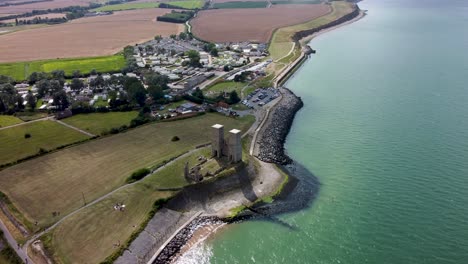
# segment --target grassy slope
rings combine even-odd
[[[3,127],[10,126],[16,124],[17,124],[24,122],[20,119],[16,117],[7,115],[0,115],[0,128]]]
[[[187,184],[183,175],[183,168],[186,161],[193,165],[197,163],[197,158],[201,155],[209,156],[209,150],[205,148],[191,154],[166,167],[157,173],[149,176],[135,185],[117,192],[99,203],[88,208],[66,220],[57,227],[53,232],[52,246],[55,251],[55,257],[61,261],[67,263],[71,262],[76,263],[99,263],[118,249],[112,246],[119,241],[123,244],[128,239],[132,232],[138,228],[144,221],[150,210],[155,200],[164,196],[168,197],[171,193],[156,191],[153,187],[179,187]],[[119,202],[123,202],[127,206],[124,212],[115,211],[112,206]]]
[[[257,2],[232,2],[216,3],[212,6],[215,8],[223,9],[236,8],[263,8],[267,7],[268,3],[265,1],[259,1]]]
[[[6,129],[4,130],[0,130],[0,140],[1,144],[0,153],[0,164],[4,164],[10,162],[38,153],[39,149],[43,148],[48,150],[56,148],[62,145],[73,143],[88,138],[86,135],[52,121],[40,121]],[[27,139],[24,137],[25,133],[29,133],[32,137]]]
[[[135,118],[139,114],[135,111],[129,112],[118,112],[100,113],[82,114],[73,116],[69,118],[61,120],[66,123],[84,130],[96,135],[98,135],[113,128],[117,128],[123,125],[129,125],[131,120]]]
[[[305,23],[287,27],[281,28],[276,31],[272,37],[269,49],[271,56],[274,60],[278,59],[288,54],[292,46],[292,42],[291,38],[294,34],[296,32],[303,30],[310,29],[326,24],[339,18],[353,11],[352,4],[347,2],[341,1],[333,1],[332,4],[333,9],[331,13],[313,20]]]
[[[198,117],[174,122],[156,123],[151,124],[113,136],[95,140],[34,159],[0,171],[0,190],[8,195],[10,199],[31,222],[38,221],[40,226],[47,226],[59,219],[52,217],[52,212],[57,211],[64,215],[83,205],[82,192],[88,201],[93,200],[123,184],[126,178],[137,169],[158,164],[163,161],[182,153],[200,144],[209,142],[209,133],[205,133],[210,126],[216,123],[226,124],[226,131],[235,127],[245,131],[253,124],[253,117],[238,119],[229,118],[216,114],[209,114]],[[181,141],[171,142],[172,136],[178,136]]]
[[[0,75],[5,75],[13,77],[16,81],[25,80],[33,72],[50,72],[54,70],[64,70],[67,75],[71,75],[75,70],[79,70],[84,74],[89,73],[92,69],[96,69],[99,72],[107,72],[118,71],[125,66],[125,58],[121,55],[113,55],[111,56],[67,59],[45,60],[25,62],[1,63],[0,66]]]

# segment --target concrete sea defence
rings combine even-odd
[[[294,117],[298,110],[303,108],[303,101],[287,88],[279,88],[282,95],[281,101],[272,109],[267,121],[259,133],[260,136],[257,142],[259,147],[257,157],[264,162],[274,163],[284,165],[291,163],[292,159],[285,153],[284,145],[285,141],[293,122]]]

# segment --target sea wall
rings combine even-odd
[[[293,41],[298,42],[303,38],[318,32],[325,29],[333,27],[351,20],[359,16],[360,12],[359,6],[355,4],[354,7],[354,11],[338,19],[331,22],[315,28],[296,32],[292,37]]]
[[[271,111],[267,121],[259,133],[260,136],[257,142],[258,146],[258,152],[257,157],[264,162],[274,163],[284,165],[291,163],[292,159],[285,153],[284,144],[294,119],[294,117],[297,111],[302,108],[303,104],[302,100],[293,93],[288,88],[279,88],[282,95],[282,99],[278,103]]]

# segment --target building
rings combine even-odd
[[[224,126],[219,124],[212,125],[212,157],[222,158],[223,156],[227,157],[230,162],[235,163],[242,161],[241,131],[237,129],[233,129],[229,131],[229,136],[226,140],[224,137]]]

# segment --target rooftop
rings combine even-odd
[[[216,124],[211,127],[217,129],[223,128],[223,125],[217,124]]]
[[[240,130],[236,129],[231,129],[233,130],[228,131],[233,134],[237,134],[241,132]]]

